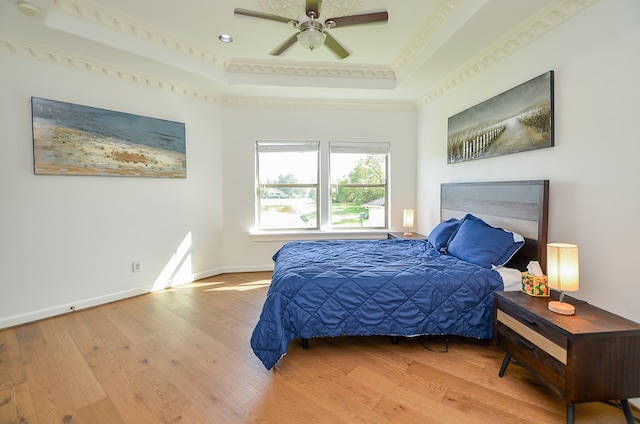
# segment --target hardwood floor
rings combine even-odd
[[[267,371],[250,349],[249,340],[268,288],[270,273],[239,273],[216,276],[190,284],[0,331],[0,423],[133,423],[496,423],[565,423],[565,405],[521,368],[511,365],[503,378],[497,377],[503,354],[490,343],[456,339],[450,340],[447,354],[442,337],[402,340],[395,346],[385,337],[312,339],[307,351],[295,340],[286,355],[272,371]],[[575,423],[625,423],[621,410],[602,403],[578,404]]]

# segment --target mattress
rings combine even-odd
[[[251,337],[252,349],[267,369],[271,369],[286,352],[291,341],[296,338],[331,337],[347,335],[383,335],[406,336],[429,335],[456,335],[489,340],[493,335],[493,292],[504,288],[501,276],[496,270],[483,268],[437,251],[425,240],[328,240],[324,241],[303,241],[286,243],[273,257],[275,264],[272,280],[260,317]]]

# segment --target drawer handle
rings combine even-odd
[[[528,324],[533,325],[537,325],[537,322],[535,321],[530,320],[526,318],[522,318],[524,322],[525,321]]]
[[[530,350],[532,350],[536,349],[535,345],[525,339],[520,338],[519,337],[518,342],[525,347]]]

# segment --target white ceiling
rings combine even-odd
[[[338,16],[388,10],[389,23],[332,29],[330,33],[352,53],[347,59],[339,60],[325,47],[310,52],[296,44],[280,57],[269,56],[269,52],[297,30],[285,23],[233,15],[236,7],[292,17],[304,11],[304,0],[102,0],[28,0],[42,12],[36,17],[21,12],[18,7],[19,0],[0,0],[0,51],[23,55],[144,83],[171,86],[179,90],[201,92],[214,97],[245,97],[341,99],[420,102],[438,95],[468,77],[500,60],[561,24],[598,0],[323,0],[321,14]],[[233,43],[225,44],[216,39],[220,33],[229,33],[235,38]]]

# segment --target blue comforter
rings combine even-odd
[[[252,335],[251,347],[267,369],[271,369],[286,352],[291,341],[296,338],[310,338],[318,336],[365,335],[389,335],[406,336],[429,335],[458,335],[487,340],[493,336],[493,291],[504,289],[502,279],[496,271],[482,268],[436,251],[425,240],[332,240],[295,242],[286,243],[273,257],[275,264],[272,280],[261,315]]]

